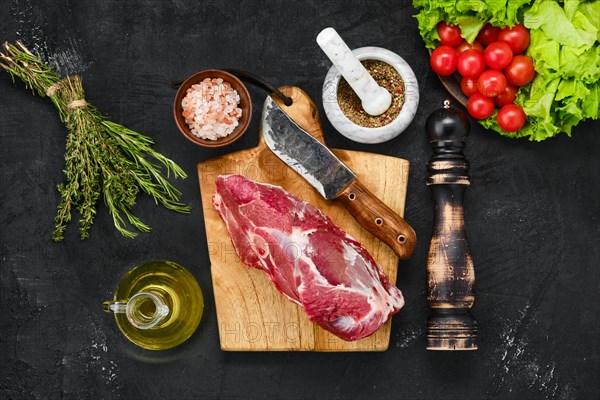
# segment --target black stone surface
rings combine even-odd
[[[54,186],[61,181],[66,131],[49,101],[33,95],[0,72],[0,203],[1,207],[0,328],[0,399],[486,399],[597,399],[600,391],[599,342],[600,312],[600,124],[582,123],[569,138],[565,135],[540,143],[505,139],[474,124],[465,149],[471,164],[471,185],[466,194],[466,225],[476,267],[476,314],[481,329],[478,352],[426,352],[424,330],[427,313],[425,294],[425,260],[432,227],[432,201],[425,180],[425,165],[431,153],[423,127],[427,116],[448,97],[428,65],[428,55],[417,32],[414,9],[409,1],[162,1],[140,0],[66,1],[6,0],[0,1],[0,40],[21,40],[44,55],[64,73],[81,73],[88,100],[116,121],[155,138],[157,150],[178,161],[191,176],[177,185],[192,208],[191,215],[179,215],[154,206],[149,198],[141,198],[135,210],[155,230],[132,241],[119,236],[102,204],[89,240],[80,242],[74,224],[61,245],[50,241],[58,195]],[[390,154],[411,161],[406,217],[420,238],[413,258],[399,266],[398,284],[406,298],[406,306],[393,320],[389,351],[369,354],[267,353],[227,353],[220,350],[195,164],[201,159],[256,145],[262,91],[251,88],[256,110],[249,135],[227,149],[211,151],[194,146],[181,136],[172,120],[171,107],[175,92],[168,82],[208,67],[239,67],[251,70],[278,84],[294,84],[303,88],[320,104],[321,85],[330,64],[314,41],[318,31],[333,25],[353,48],[368,45],[382,46],[402,55],[417,72],[421,93],[420,107],[412,126],[398,138],[381,145],[359,145],[344,139],[323,117],[326,139],[331,146]],[[187,267],[197,277],[208,301],[202,325],[190,341],[173,351],[147,352],[126,342],[110,316],[101,312],[101,302],[110,297],[122,275],[137,263],[154,258],[173,260]]]

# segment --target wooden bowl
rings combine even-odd
[[[461,76],[456,71],[454,74],[446,76],[441,76],[436,74],[440,80],[442,84],[452,97],[460,104],[466,108],[468,98],[462,91],[460,84],[461,80]],[[430,57],[432,52],[430,48],[429,51]]]
[[[177,126],[183,135],[189,140],[198,145],[209,148],[223,147],[232,143],[239,139],[246,131],[249,125],[252,114],[252,103],[250,95],[246,87],[239,78],[227,72],[216,69],[208,69],[194,74],[189,77],[180,86],[175,97],[173,108],[174,118]],[[181,103],[186,94],[187,89],[194,84],[199,84],[204,78],[220,78],[229,83],[239,93],[240,99],[239,107],[242,109],[242,115],[237,126],[232,133],[227,136],[213,140],[199,138],[192,133],[182,114],[183,111]]]

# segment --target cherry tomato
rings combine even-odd
[[[478,51],[483,52],[483,46],[479,42],[475,40],[472,44],[467,42],[466,40],[463,40],[463,42],[459,44],[456,48],[457,51],[459,55],[467,50],[473,49]]]
[[[522,128],[526,120],[526,116],[523,110],[519,106],[512,104],[508,104],[500,108],[496,117],[497,122],[501,129],[508,132],[513,132],[517,131]]]
[[[430,60],[430,64],[433,70],[438,74],[442,76],[450,75],[456,71],[458,58],[458,54],[454,48],[446,45],[441,45],[433,51]]]
[[[462,92],[468,97],[470,97],[474,94],[479,93],[478,88],[478,80],[476,79],[471,78],[463,77],[460,84]]]
[[[502,93],[506,90],[507,80],[503,73],[499,71],[495,70],[487,70],[482,73],[478,79],[478,89],[481,94],[488,97],[495,97]]]
[[[437,25],[437,31],[440,38],[442,45],[447,45],[453,47],[457,46],[464,40],[461,36],[461,31],[459,26],[454,26],[446,24],[446,22],[442,21]]]
[[[498,41],[504,42],[508,44],[514,55],[523,52],[528,46],[530,42],[530,37],[529,32],[523,25],[517,24],[512,28],[507,27],[503,28],[499,33],[498,37]]]
[[[457,69],[461,76],[465,77],[474,78],[478,78],[485,69],[486,67],[483,54],[479,51],[472,49],[464,52],[458,56],[458,60]]]
[[[502,28],[492,26],[490,23],[486,23],[479,33],[477,37],[478,41],[485,46],[497,41],[499,33]]]
[[[513,57],[512,51],[509,45],[503,42],[496,41],[492,43],[486,47],[484,51],[484,56],[485,62],[491,69],[501,70],[507,66],[511,61]]]
[[[487,118],[493,114],[494,110],[494,104],[491,99],[480,94],[476,93],[471,96],[468,100],[467,105],[467,109],[470,115],[474,118],[479,120]]]
[[[499,94],[494,98],[494,102],[497,106],[501,107],[508,104],[512,104],[515,101],[517,93],[517,87],[509,83],[506,87],[505,91]]]
[[[511,84],[518,86],[523,86],[527,84],[532,81],[535,76],[535,72],[531,58],[527,56],[521,55],[516,55],[510,63],[504,70],[506,77]]]

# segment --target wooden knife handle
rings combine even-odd
[[[359,224],[390,247],[400,259],[408,259],[412,254],[416,244],[416,236],[414,231],[408,223],[380,200],[356,179],[346,187],[336,199],[342,202],[346,208]]]

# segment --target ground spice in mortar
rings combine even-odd
[[[388,90],[392,96],[391,106],[382,114],[377,116],[373,116],[365,112],[361,104],[361,100],[342,76],[338,85],[337,96],[338,102],[342,112],[353,122],[358,125],[369,128],[374,128],[384,126],[392,122],[399,114],[405,100],[405,86],[402,78],[395,68],[384,62],[377,60],[365,60],[361,62],[370,74],[380,86]]]

